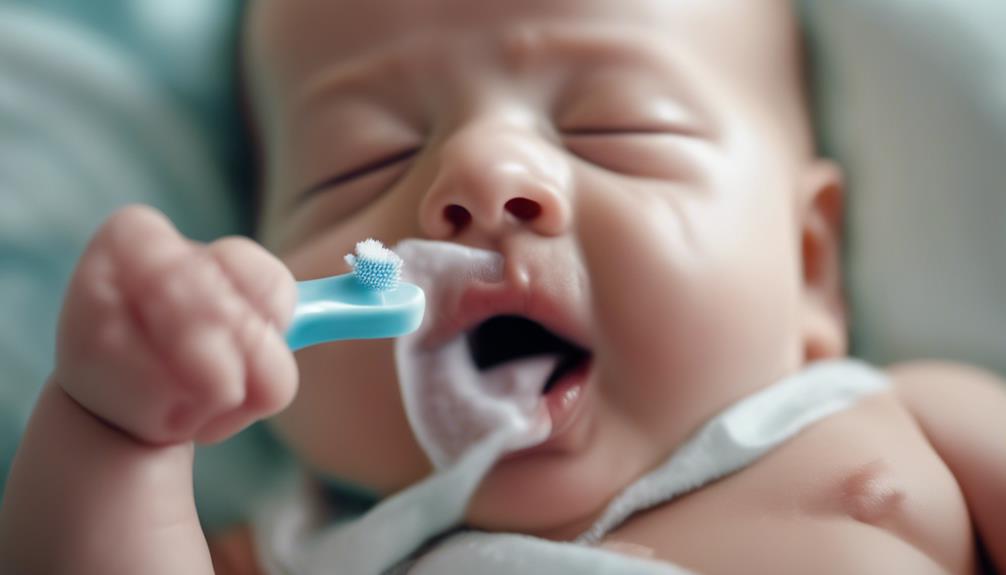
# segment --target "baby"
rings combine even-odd
[[[492,343],[502,349],[537,329],[577,350],[542,390],[553,429],[545,443],[499,460],[470,501],[463,523],[471,529],[569,541],[586,532],[623,489],[662,464],[715,415],[814,363],[846,355],[846,327],[840,273],[841,173],[816,155],[802,87],[800,42],[791,6],[784,0],[338,0],[260,0],[251,4],[246,31],[249,82],[264,161],[259,239],[275,256],[244,239],[227,239],[203,246],[181,238],[164,218],[146,208],[128,208],[111,217],[87,248],[67,294],[59,331],[57,367],[42,393],[15,462],[0,515],[0,573],[180,574],[264,572],[261,551],[247,529],[206,542],[191,496],[193,443],[220,441],[263,417],[321,483],[333,477],[384,496],[404,491],[433,470],[404,415],[392,341],[345,342],[290,353],[283,339],[295,299],[295,280],[344,273],[341,256],[369,235],[390,244],[416,237],[499,252],[504,260],[500,296],[433,312],[449,336],[503,316],[510,324]],[[1006,571],[1006,396],[992,376],[961,367],[928,363],[891,368],[889,387],[809,426],[748,466],[689,494],[639,510],[603,533],[598,546],[705,573],[976,573],[986,561]]]

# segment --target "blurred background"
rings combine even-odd
[[[250,231],[247,204],[249,186],[245,141],[237,100],[237,34],[241,1],[227,0],[0,0],[0,490],[36,395],[52,367],[55,330],[63,291],[86,241],[108,214],[131,201],[151,204],[165,212],[186,235],[201,240]],[[201,513],[210,527],[236,521],[257,495],[282,479],[290,468],[281,452],[257,427],[225,445],[200,450],[197,467]]]
[[[0,0],[0,489],[35,396],[52,365],[55,326],[63,289],[88,237],[111,211],[127,203],[141,201],[162,209],[189,236],[203,241],[231,233],[248,233],[249,152],[238,107],[237,68],[241,0]],[[1006,1],[992,0],[804,0],[799,4],[808,30],[822,148],[839,159],[849,172],[846,266],[856,355],[881,364],[917,357],[955,358],[1006,372],[1006,35]],[[236,521],[269,487],[289,476],[290,462],[262,429],[254,428],[227,444],[200,450],[197,460],[197,498],[203,519],[210,528]]]

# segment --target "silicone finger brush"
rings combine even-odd
[[[400,281],[402,259],[375,239],[369,239],[356,244],[356,254],[346,255],[346,260],[353,269],[351,273],[320,279],[298,282],[298,300],[291,325],[286,334],[288,345],[295,350],[322,343],[350,339],[371,339],[397,337],[410,333],[418,328],[422,320],[425,307],[425,295],[418,286]]]

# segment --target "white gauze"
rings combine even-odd
[[[479,372],[469,352],[464,332],[447,342],[432,347],[422,344],[438,317],[451,313],[465,289],[477,282],[494,283],[503,280],[503,258],[501,254],[445,242],[406,240],[393,249],[404,259],[403,279],[421,287],[426,294],[427,306],[423,323],[415,333],[397,339],[395,348],[398,376],[408,418],[419,443],[437,469],[449,466],[472,447],[495,431],[509,429],[505,450],[512,451],[531,446],[544,440],[551,430],[551,422],[541,400],[542,384],[557,366],[558,357],[537,357],[513,361],[484,372]]]

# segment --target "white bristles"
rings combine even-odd
[[[380,241],[373,239],[367,239],[356,244],[356,254],[347,254],[344,259],[353,269],[360,282],[372,289],[382,291],[396,288],[399,282],[403,260],[394,252],[386,248]]]
[[[370,238],[356,244],[356,257],[377,262],[401,263],[401,259],[396,253],[391,250],[386,248],[380,241]]]

